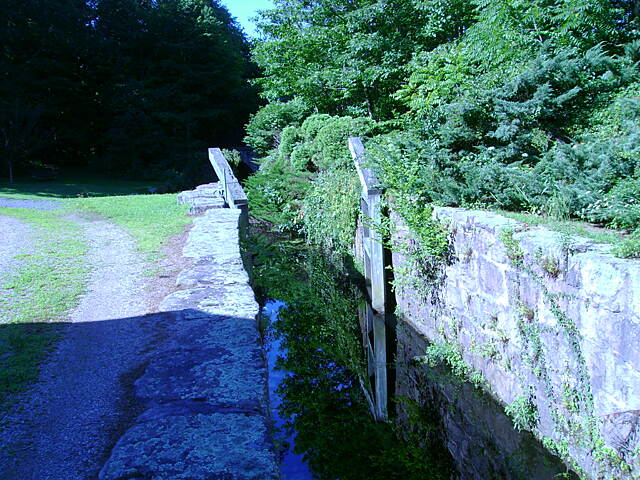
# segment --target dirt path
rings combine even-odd
[[[12,275],[20,264],[18,256],[29,252],[33,245],[33,230],[30,226],[23,222],[14,218],[0,215],[0,286],[2,282]],[[3,295],[4,291],[0,288],[0,295]],[[2,320],[0,317],[0,324]]]
[[[94,269],[88,291],[71,317],[72,323],[62,326],[63,338],[43,366],[39,383],[23,394],[18,403],[21,408],[11,414],[6,429],[1,432],[0,478],[7,480],[75,480],[95,478],[120,432],[121,427],[137,414],[135,404],[129,401],[127,378],[133,378],[144,366],[145,353],[153,346],[157,336],[158,317],[148,314],[150,301],[144,287],[145,281],[142,275],[144,265],[131,237],[118,227],[105,221],[82,221],[90,249],[89,260]]]
[[[0,207],[13,208],[23,208],[28,209],[48,211],[53,210],[60,208],[59,202],[48,200],[42,200],[12,199],[8,198],[0,197]]]

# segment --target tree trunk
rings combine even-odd
[[[13,184],[14,180],[13,175],[13,162],[9,160],[8,162],[9,176],[9,183],[12,184]]]

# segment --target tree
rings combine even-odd
[[[259,25],[264,37],[254,49],[255,59],[265,72],[258,81],[268,101],[283,100],[299,97],[322,113],[359,116],[364,115],[383,120],[393,117],[401,104],[390,96],[402,83],[406,77],[406,65],[417,50],[434,48],[440,43],[461,34],[470,20],[472,9],[464,1],[426,0],[320,0],[312,2],[277,0],[274,8],[261,13]]]
[[[41,109],[17,104],[0,110],[0,138],[2,149],[2,153],[8,173],[9,182],[14,183],[14,167],[16,162],[27,158],[32,154],[46,146],[52,139],[52,134],[41,125]]]
[[[257,93],[248,82],[256,70],[249,60],[248,42],[225,8],[216,0],[43,0],[8,0],[0,3],[0,38],[4,47],[0,52],[0,99],[16,99],[22,105],[36,105],[41,113],[39,123],[46,130],[55,130],[56,135],[47,146],[47,157],[61,165],[103,166],[122,173],[161,176],[180,176],[199,162],[196,155],[212,144],[227,146],[240,142],[242,126],[257,107]]]

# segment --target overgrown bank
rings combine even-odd
[[[548,223],[565,232],[579,230],[614,246],[618,257],[640,256],[640,132],[638,10],[636,2],[591,0],[470,2],[429,0],[399,1],[363,0],[355,2],[328,0],[311,4],[276,1],[275,8],[260,15],[264,37],[254,48],[254,56],[265,72],[259,82],[269,103],[251,119],[246,140],[263,158],[261,171],[246,182],[254,216],[277,230],[295,233],[326,249],[350,254],[357,222],[359,187],[347,147],[348,135],[365,136],[367,160],[386,189],[387,200],[409,228],[416,241],[406,251],[408,268],[422,280],[434,280],[434,259],[444,259],[450,253],[446,230],[432,218],[435,205],[507,211],[533,223]],[[527,401],[512,406],[527,418]],[[602,447],[595,436],[586,436],[595,451]],[[534,311],[532,328],[541,328]],[[594,231],[594,226],[607,227],[615,231]]]

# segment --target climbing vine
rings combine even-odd
[[[518,299],[518,309],[519,313],[518,326],[527,350],[525,361],[536,378],[542,382],[557,435],[562,439],[558,442],[547,437],[542,438],[543,443],[569,463],[579,474],[584,475],[571,457],[571,442],[574,438],[576,445],[591,451],[594,459],[599,463],[601,472],[613,471],[630,472],[630,467],[614,449],[606,445],[599,428],[600,421],[595,417],[593,396],[588,368],[582,350],[580,333],[574,320],[561,308],[560,300],[569,297],[565,294],[551,292],[544,278],[530,265],[525,261],[524,251],[515,237],[513,229],[503,229],[499,235],[507,257],[514,268],[526,275],[535,283],[542,293],[544,301],[571,349],[573,360],[566,368],[573,369],[575,382],[563,382],[561,393],[557,393],[550,376],[541,335],[543,328],[549,331],[550,327],[543,327],[537,319],[537,312]],[[535,255],[538,267],[545,273],[554,278],[560,274],[560,264],[556,258],[549,256],[543,257],[539,250]],[[514,424],[520,427],[524,425],[522,415],[526,410],[522,408],[531,397],[519,396],[507,409],[514,420]],[[513,288],[516,293],[520,291],[519,278],[515,278]],[[522,385],[523,390],[531,392],[532,385]],[[531,424],[527,429],[541,435]],[[563,248],[569,248],[568,242],[563,241]]]

